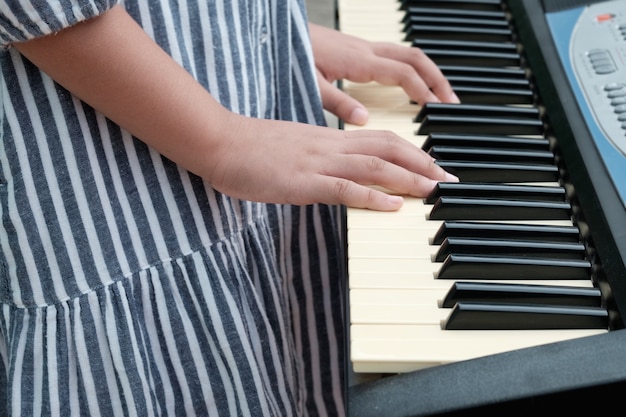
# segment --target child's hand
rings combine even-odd
[[[416,146],[391,132],[366,130],[346,131],[296,123],[245,118],[240,116],[233,116],[239,120],[233,122],[232,136],[225,141],[220,153],[211,156],[211,176],[205,176],[214,188],[230,196],[258,201],[302,205],[314,203],[341,204],[353,207],[390,211],[399,209],[403,202],[403,198],[368,187],[374,185],[382,187],[395,193],[420,197],[427,195],[439,181],[456,182],[457,178],[447,173],[426,153]]]
[[[363,105],[338,89],[332,83],[337,80],[344,79],[356,82],[366,82],[375,81],[385,85],[397,85],[402,87],[411,99],[420,104],[428,102],[445,102],[456,103],[460,102],[450,85],[435,63],[426,56],[419,48],[384,42],[372,42],[345,34],[332,29],[310,24],[310,31],[322,100],[326,109],[345,121],[353,124],[362,125],[367,121],[367,111]]]

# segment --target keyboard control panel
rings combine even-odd
[[[546,18],[559,53],[559,57],[577,97],[577,101],[602,157],[617,189],[626,205],[626,180],[618,173],[623,172],[626,161],[626,0],[612,0],[557,12],[547,13]]]

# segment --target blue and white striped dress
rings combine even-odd
[[[344,271],[339,208],[317,205],[302,207],[267,205],[232,199],[213,190],[210,185],[166,159],[66,91],[10,47],[13,42],[45,35],[107,11],[117,0],[1,0],[0,13],[0,415],[15,416],[155,416],[250,416],[343,415],[343,333],[341,276]],[[229,109],[249,116],[324,124],[313,68],[303,0],[122,0],[123,7],[178,62]]]

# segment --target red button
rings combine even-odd
[[[615,15],[610,13],[606,13],[598,15],[597,15],[595,19],[599,22],[601,23],[604,22],[611,20],[615,17]]]

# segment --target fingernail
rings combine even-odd
[[[404,202],[404,198],[400,196],[391,195],[387,195],[387,202],[388,204],[387,209],[392,210],[397,210],[402,207],[402,206]]]
[[[452,102],[456,103],[460,103],[460,99],[458,97],[455,93],[452,93]]]
[[[367,122],[368,118],[368,113],[365,109],[358,107],[353,110],[353,111],[350,116],[350,123],[356,124],[359,125],[363,125]]]
[[[446,180],[446,182],[459,182],[459,178],[456,176],[447,172],[446,172],[445,176]]]

